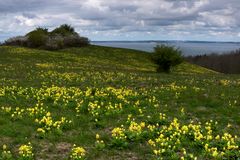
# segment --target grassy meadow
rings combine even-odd
[[[240,143],[240,75],[225,75],[186,62],[174,68],[170,74],[156,73],[156,65],[151,61],[149,53],[134,50],[95,46],[65,49],[57,51],[48,51],[26,48],[1,46],[0,51],[0,147],[0,159],[20,159],[24,160],[37,159],[48,159],[52,160],[69,159],[77,159],[101,160],[112,159],[117,160],[192,159],[240,159],[239,147]]]

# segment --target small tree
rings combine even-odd
[[[182,53],[180,50],[174,47],[165,45],[158,45],[154,48],[154,52],[152,58],[154,62],[154,63],[158,65],[157,72],[165,72],[169,73],[171,68],[172,67],[177,65],[183,62]]]

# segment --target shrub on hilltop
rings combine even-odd
[[[75,33],[75,29],[69,25],[65,24],[64,24],[59,27],[58,27],[48,34],[50,34],[50,35],[46,43],[46,48],[50,50],[65,48],[70,47],[81,47],[85,46],[89,44],[89,39],[85,37],[81,37],[76,31]]]
[[[152,56],[152,61],[153,59],[154,63],[158,65],[157,70],[157,72],[164,72],[168,73],[172,67],[177,65],[183,62],[182,54],[180,50],[174,47],[165,45],[158,45],[154,48],[154,52]]]
[[[40,47],[45,45],[48,37],[48,30],[43,28],[38,28],[30,32],[26,35],[27,39],[27,46],[30,47],[35,48]]]
[[[64,45],[65,45],[69,47],[80,47],[85,46],[89,44],[89,42],[88,38],[84,37],[79,37],[81,36],[74,34],[76,35],[69,35],[64,37]]]
[[[48,29],[44,28],[37,28],[34,30],[28,33],[24,36],[22,36],[11,38],[5,41],[3,45],[24,46],[22,47],[40,48],[50,50],[56,50],[69,47],[82,47],[88,45],[90,43],[88,38],[80,36],[76,31],[75,33],[75,29],[69,25],[65,24],[63,24],[52,31],[48,33]]]
[[[64,43],[64,37],[60,35],[56,35],[54,36],[48,36],[48,38],[45,44],[44,48],[48,50],[54,50],[61,49],[65,47],[69,47],[67,46],[65,46]]]
[[[2,45],[15,46],[26,46],[27,44],[27,37],[23,36],[16,36],[18,37],[13,37],[6,40]]]
[[[67,24],[65,24],[61,25],[60,27],[58,27],[51,32],[52,35],[54,35],[58,34],[64,36],[78,34],[74,31],[76,30],[71,26]]]

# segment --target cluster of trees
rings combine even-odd
[[[215,54],[217,53],[201,55],[184,57],[182,56],[182,52],[178,49],[174,47],[165,45],[159,45],[161,46],[157,46],[154,48],[154,52],[152,55],[152,59],[155,64],[157,64],[157,71],[160,72],[164,72],[169,73],[171,70],[171,68],[183,62],[184,60],[191,63],[223,73],[232,74],[240,74],[240,49],[223,54]]]
[[[202,66],[219,72],[224,73],[235,74],[239,74],[240,72],[240,49],[238,49],[238,50],[223,54],[212,54],[206,55],[190,56],[185,58],[188,62]]]
[[[4,45],[22,46],[25,47],[38,48],[50,50],[55,50],[64,48],[69,47],[80,47],[85,46],[90,44],[89,39],[85,37],[81,37],[76,31],[75,33],[75,29],[69,25],[65,24],[64,24],[50,32],[45,28],[37,28],[34,30],[28,33],[24,36],[20,36],[11,38],[5,41],[3,44]]]

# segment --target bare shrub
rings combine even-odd
[[[27,46],[27,37],[25,36],[16,36],[18,37],[13,37],[6,40],[3,44],[3,45],[18,46]]]
[[[195,64],[211,69],[222,73],[239,74],[240,72],[240,49],[238,49],[238,50],[223,54],[213,54],[205,55],[191,56],[184,58],[191,63]]]

